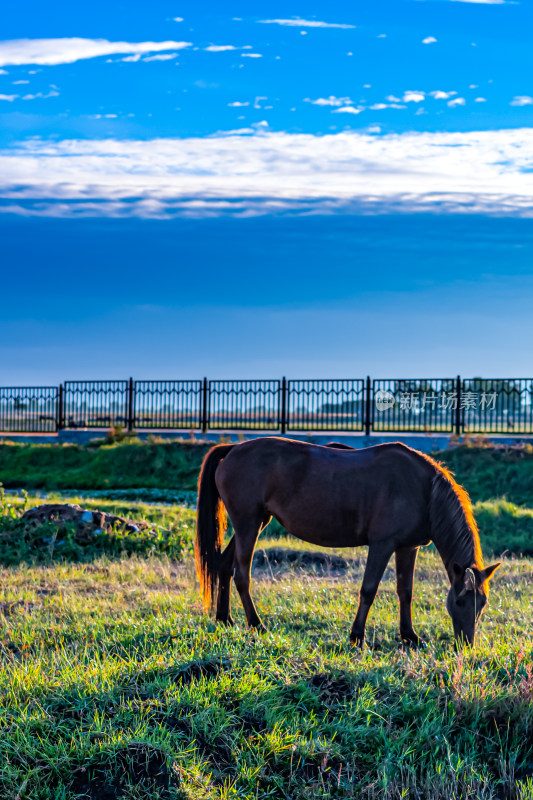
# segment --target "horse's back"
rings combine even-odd
[[[431,468],[422,455],[401,443],[388,443],[360,449],[338,449],[275,437],[265,437],[236,445],[217,469],[216,481],[223,501],[230,512],[240,513],[241,509],[264,509],[265,515],[273,515],[294,535],[315,543],[333,546],[354,546],[368,543],[368,536],[383,538],[399,535],[400,531],[411,531],[415,537],[424,525],[427,514]]]

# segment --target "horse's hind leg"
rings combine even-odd
[[[233,622],[230,611],[230,594],[235,552],[235,537],[232,537],[221,556],[219,572],[219,584],[216,614],[216,620],[232,626]]]
[[[396,569],[397,591],[400,607],[400,635],[403,641],[407,642],[415,646],[420,646],[425,644],[415,632],[413,627],[411,607],[415,566],[418,552],[418,548],[400,548],[395,552],[396,564]]]
[[[236,518],[230,513],[235,533],[234,581],[241,599],[249,627],[265,630],[254,604],[250,592],[251,568],[254,551],[261,527],[264,522],[263,513],[258,515]]]

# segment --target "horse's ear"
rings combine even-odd
[[[452,565],[452,570],[454,581],[455,583],[463,579],[465,573],[465,569],[455,562]]]
[[[487,567],[483,570],[483,574],[484,580],[490,580],[492,577],[495,571],[501,566],[501,562],[498,562],[494,564]]]

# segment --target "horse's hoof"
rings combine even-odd
[[[357,648],[363,650],[365,646],[365,638],[363,637],[350,637],[350,643],[353,648]]]
[[[268,631],[266,627],[261,623],[257,624],[248,626],[251,633],[256,633],[262,635],[267,633]]]
[[[235,625],[234,621],[231,616],[227,616],[229,617],[216,617],[216,621],[224,625],[229,627]]]
[[[402,637],[402,642],[403,646],[409,649],[425,649],[429,646],[426,642],[418,637],[416,639],[404,637]]]

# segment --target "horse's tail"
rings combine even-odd
[[[217,591],[219,562],[227,521],[226,511],[219,494],[215,481],[215,472],[221,461],[235,445],[219,445],[212,448],[206,455],[203,461],[199,477],[198,487],[197,519],[195,545],[195,556],[196,570],[202,593],[204,610],[208,610],[214,600]]]

